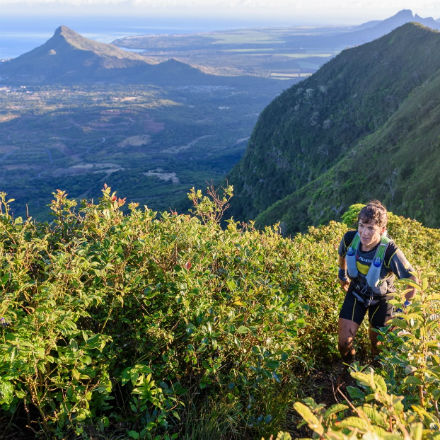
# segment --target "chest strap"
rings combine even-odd
[[[380,243],[377,248],[375,255],[366,276],[367,284],[371,287],[377,287],[380,277],[381,268],[383,264],[387,248],[391,240],[386,235],[382,235]],[[356,256],[358,252],[360,244],[360,237],[357,232],[347,251],[346,256],[347,268],[348,274],[351,279],[357,278],[359,274],[356,262]]]

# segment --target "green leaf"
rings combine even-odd
[[[407,376],[403,381],[404,384],[419,385],[423,384],[423,383],[418,377],[414,376]]]
[[[359,430],[363,433],[368,432],[370,428],[370,426],[368,422],[358,417],[348,417],[340,422],[337,427],[344,428],[354,428]]]
[[[411,435],[411,439],[414,440],[422,440],[423,432],[423,424],[421,423],[413,423],[415,424],[411,424],[410,429]]]
[[[0,404],[5,404],[7,405],[11,403],[13,399],[14,390],[14,386],[9,382],[0,382]]]
[[[372,429],[375,434],[370,435],[370,433],[366,433],[362,438],[365,440],[402,440],[402,436],[400,434],[396,434],[390,433],[386,431],[379,427],[373,427]]]
[[[134,431],[128,431],[128,436],[134,439],[138,439],[140,438],[140,434],[138,432]]]
[[[226,283],[230,291],[232,291],[236,290],[237,286],[234,280],[230,279],[226,281]]]
[[[88,411],[84,410],[80,410],[76,415],[75,419],[77,420],[75,421],[82,421],[86,420],[86,419],[88,415]]]
[[[15,394],[19,399],[24,399],[22,398],[26,397],[27,393],[25,391],[21,390],[17,390],[16,389]]]
[[[324,414],[324,418],[327,419],[332,415],[336,414],[349,408],[348,407],[348,406],[344,404],[334,404],[329,409],[328,408]]]
[[[244,326],[240,326],[236,331],[237,333],[242,334],[246,334],[250,331],[248,327]]]
[[[181,419],[179,413],[176,411],[172,411],[173,416],[180,421]]]
[[[387,392],[387,387],[385,381],[383,377],[375,374],[374,377],[374,382],[378,389],[384,393],[385,395]]]
[[[296,402],[294,405],[294,409],[300,414],[307,423],[310,429],[311,429],[321,436],[322,436],[324,432],[324,428],[318,419],[308,407],[300,402]]]
[[[385,416],[374,408],[375,407],[364,405],[363,410],[368,417],[370,421],[371,422],[375,425],[377,425],[383,428],[387,428],[387,422]]]
[[[304,328],[308,325],[307,324],[304,318],[300,318],[296,320],[296,326],[299,328]]]
[[[359,388],[351,386],[347,386],[346,389],[352,399],[364,399],[365,395]]]
[[[360,372],[353,372],[351,373],[350,373],[353,378],[363,385],[373,388],[374,387],[374,383],[373,378],[371,374],[367,374]]]

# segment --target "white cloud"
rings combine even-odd
[[[437,18],[440,13],[437,1],[430,0],[292,0],[137,0],[0,0],[0,6],[4,12],[9,7],[18,10],[26,11],[26,8],[31,8],[35,11],[57,9],[70,9],[81,8],[84,14],[92,10],[97,11],[105,7],[105,13],[121,11],[135,14],[139,12],[174,13],[202,15],[207,14],[231,15],[271,17],[275,16],[284,17],[294,16],[300,18],[329,18],[342,20],[348,17],[358,17],[360,21],[374,18],[382,19],[394,14],[401,9],[410,9],[422,16],[433,16]]]

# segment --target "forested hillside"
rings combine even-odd
[[[363,432],[349,418],[339,426],[334,422],[350,415],[349,408],[337,407],[324,415],[321,407],[313,407],[314,415],[297,401],[309,396],[329,404],[335,401],[332,389],[339,360],[336,344],[337,314],[343,295],[336,281],[336,248],[348,225],[332,222],[291,239],[280,236],[277,226],[258,231],[250,224],[229,221],[225,230],[218,224],[233,191],[230,187],[221,195],[210,190],[210,198],[195,190],[188,194],[194,205],[194,214],[157,213],[130,202],[124,215],[125,201],[105,186],[99,203],[84,202],[79,206],[60,190],[51,205],[55,220],[50,224],[10,216],[11,204],[3,192],[0,196],[0,422],[3,438],[18,438],[22,435],[56,438],[156,439],[265,438],[282,430],[304,437],[306,431],[298,431],[299,416],[293,412],[294,404],[316,432],[339,431],[339,437],[368,432],[369,427],[379,423],[378,432],[399,435],[402,430],[424,432],[424,438],[435,438],[438,424],[440,337],[438,323],[431,317],[439,311],[440,230],[426,228],[416,221],[390,215],[389,232],[425,280],[412,306],[397,323],[406,333],[390,333],[385,340],[384,357],[376,371],[380,388],[373,398],[393,393],[389,404],[363,409]],[[349,389],[353,405],[361,405],[362,398],[375,383],[358,374],[362,389]],[[360,361],[370,362],[364,338],[359,338]],[[356,217],[357,207],[353,207],[344,218],[348,224]],[[383,411],[377,419],[372,411]]]
[[[261,225],[281,221],[288,233],[305,229],[310,224],[319,224],[337,216],[348,206],[358,200],[366,201],[373,198],[380,197],[388,207],[394,207],[404,215],[417,218],[429,225],[440,226],[440,210],[438,202],[440,198],[440,111],[439,101],[440,72],[414,90],[382,128],[358,142],[351,151],[329,170],[307,185],[299,189],[273,205],[257,217],[257,223]]]
[[[289,233],[339,217],[350,204],[373,197],[384,200],[392,210],[417,218],[432,226],[439,226],[439,218],[435,201],[438,200],[438,136],[439,114],[436,102],[438,94],[437,79],[440,63],[440,33],[411,22],[373,42],[344,51],[325,65],[310,78],[292,87],[277,98],[263,111],[255,128],[244,157],[232,171],[228,179],[235,187],[237,195],[232,204],[232,215],[238,219],[258,218],[258,224],[270,224],[281,219],[283,229]]]

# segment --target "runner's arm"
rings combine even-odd
[[[399,279],[406,279],[414,281],[415,283],[419,283],[417,279],[413,274],[415,272],[413,268],[399,248],[393,255],[391,261],[391,270],[396,274]],[[408,284],[406,287],[407,292],[405,294],[405,305],[409,305],[411,301],[415,294],[415,288]]]
[[[347,266],[346,261],[344,256],[339,255],[338,261],[339,269],[338,280],[340,284],[342,289],[346,292],[348,291],[348,286],[349,288],[350,281],[347,274]],[[345,273],[345,277],[341,277],[341,276],[343,272]]]

